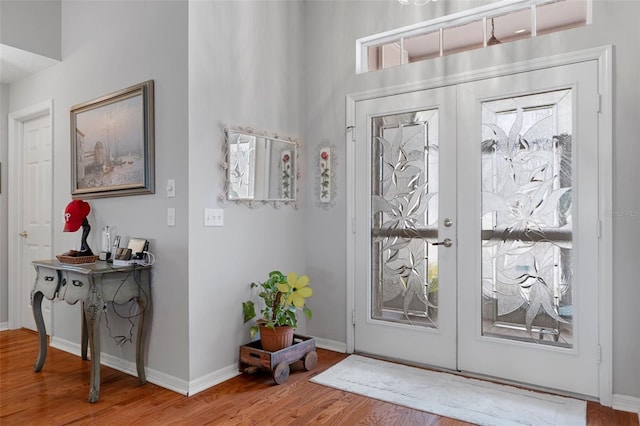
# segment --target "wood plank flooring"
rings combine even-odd
[[[78,357],[50,347],[42,373],[34,373],[32,369],[38,350],[36,333],[22,329],[0,332],[0,425],[11,425],[252,425],[431,425],[448,426],[469,425],[462,422],[340,391],[309,382],[308,379],[345,358],[346,354],[318,349],[319,360],[317,369],[308,372],[298,365],[293,363],[290,377],[284,385],[275,385],[268,373],[243,374],[191,397],[187,397],[152,384],[140,385],[137,378],[104,366],[101,370],[101,391],[99,401],[93,404],[87,403],[90,365]],[[589,401],[588,406],[588,425],[617,426],[638,426],[637,414],[617,411]]]

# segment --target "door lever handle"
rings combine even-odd
[[[442,241],[433,243],[430,243],[435,246],[436,245],[443,245],[446,247],[451,247],[453,243],[453,242],[450,238],[446,238]]]
[[[28,237],[28,235],[27,231],[23,231],[19,233],[19,236],[24,238]]]

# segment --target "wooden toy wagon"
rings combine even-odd
[[[239,371],[248,373],[252,373],[261,370],[265,370],[270,371],[276,384],[281,384],[286,382],[289,376],[290,370],[289,364],[302,360],[305,370],[309,371],[312,370],[317,366],[318,357],[315,345],[315,339],[311,337],[294,334],[293,343],[291,346],[274,352],[263,350],[259,340],[247,344],[240,347],[239,362]]]

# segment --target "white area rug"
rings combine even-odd
[[[470,379],[452,374],[436,372],[378,360],[355,355],[351,355],[339,363],[311,379],[312,382],[404,406],[481,425],[548,425],[569,426],[586,425],[586,401],[535,392],[475,379]]]

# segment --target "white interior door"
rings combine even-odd
[[[355,102],[355,280],[354,351],[420,364],[453,369],[593,396],[598,396],[597,275],[598,256],[597,61],[590,61],[441,88]]]
[[[30,296],[35,280],[35,270],[31,262],[35,260],[48,259],[52,256],[51,242],[52,170],[52,153],[50,119],[49,114],[25,121],[22,125],[21,141],[22,163],[21,171],[22,183],[22,189],[19,199],[22,206],[21,213],[22,230],[20,234],[22,243],[20,273],[20,311],[21,325],[32,330],[36,330],[32,312]],[[44,299],[42,306],[47,332],[51,331],[51,301]]]
[[[432,245],[440,241],[456,239],[456,167],[455,86],[362,101],[356,104],[356,187],[355,213],[356,217],[355,260],[356,267],[355,346],[356,351],[446,368],[456,368],[456,259],[454,246]]]

